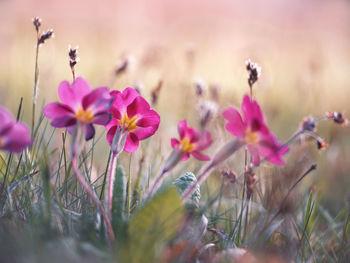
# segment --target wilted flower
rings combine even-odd
[[[321,150],[327,147],[328,145],[327,141],[319,137],[319,138],[316,139],[317,145],[318,150]]]
[[[188,126],[186,120],[181,120],[178,125],[178,130],[180,137],[180,141],[174,138],[171,139],[171,144],[174,149],[181,152],[183,162],[189,158],[190,154],[198,160],[206,161],[210,160],[209,156],[202,154],[201,152],[210,146],[212,142],[211,134],[207,131],[198,131],[192,127]]]
[[[35,28],[38,33],[41,25],[42,20],[40,19],[42,18],[37,17],[34,17],[32,20]]]
[[[113,91],[110,93],[114,100],[110,110],[112,114],[112,121],[106,125],[107,133],[107,140],[111,145],[118,127],[128,133],[127,135],[124,147],[124,151],[131,153],[138,149],[140,139],[141,141],[153,135],[159,127],[160,118],[157,112],[151,109],[147,101],[142,97],[138,93],[135,89],[127,88],[122,92],[118,91]]]
[[[159,96],[163,83],[162,79],[161,81],[160,79],[157,85],[151,92],[151,102],[152,106],[155,106],[157,103]]]
[[[282,158],[283,155],[288,152],[289,148],[278,141],[276,137],[272,134],[267,126],[266,126],[263,114],[257,101],[253,100],[247,95],[245,95],[242,104],[241,108],[243,115],[243,120],[239,112],[236,108],[230,107],[223,112],[223,116],[228,122],[225,127],[233,135],[242,139],[247,146],[248,150],[253,158],[253,164],[257,166],[260,162],[260,158],[259,155],[261,155],[269,161],[278,165],[284,165],[285,163]]]
[[[53,29],[50,29],[46,31],[47,32],[42,33],[39,39],[38,38],[38,43],[39,45],[45,43],[45,41],[49,39],[54,37],[54,33]]]
[[[216,116],[219,108],[218,104],[212,101],[204,101],[198,105],[199,111],[200,121],[200,125],[202,129],[206,127],[210,120]]]
[[[0,107],[0,150],[18,153],[31,145],[32,141],[30,135],[30,131],[26,124],[18,121],[16,122],[10,113],[4,108]]]
[[[66,127],[69,132],[72,132],[75,125],[78,124],[84,125],[86,130],[85,139],[88,140],[94,136],[95,132],[93,124],[102,125],[108,124],[111,119],[111,115],[108,111],[114,99],[110,95],[107,87],[102,87],[92,90],[89,84],[82,78],[77,78],[71,85],[67,80],[60,83],[58,90],[58,95],[62,103],[59,102],[51,103],[45,106],[44,110],[44,114],[47,118],[52,119],[51,125],[59,128]]]

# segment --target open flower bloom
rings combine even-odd
[[[61,102],[50,103],[44,107],[44,115],[48,118],[52,120],[51,125],[59,128],[66,127],[69,132],[72,132],[75,125],[78,124],[85,126],[85,139],[88,140],[94,137],[95,132],[93,124],[101,125],[105,125],[109,123],[111,119],[111,115],[108,111],[114,99],[110,95],[107,87],[102,87],[92,90],[89,84],[82,78],[77,78],[71,85],[67,80],[60,83],[58,90],[58,95]]]
[[[130,153],[136,151],[139,145],[139,141],[147,138],[153,135],[159,127],[160,118],[157,112],[151,109],[147,101],[142,97],[139,94],[135,89],[127,88],[123,92],[117,91],[113,91],[109,94],[115,99],[109,111],[112,113],[112,121],[106,125],[107,133],[107,140],[111,145],[118,127],[124,131],[122,132],[127,132],[125,144],[123,150]]]
[[[29,128],[24,123],[20,122],[16,122],[10,113],[5,109],[0,107],[0,150],[3,150],[11,152],[19,153],[24,149],[31,145],[32,141]]]
[[[211,133],[205,130],[203,131],[198,131],[192,127],[188,126],[186,120],[183,120],[178,123],[178,130],[180,137],[180,141],[174,138],[171,139],[171,145],[173,149],[181,151],[183,156],[182,159],[184,161],[188,159],[191,154],[194,157],[199,160],[206,161],[210,160],[209,156],[208,156],[200,152],[204,150],[210,146],[212,142]]]
[[[242,104],[241,108],[243,115],[243,119],[238,110],[235,108],[230,107],[223,112],[223,116],[228,122],[225,127],[233,135],[242,139],[247,146],[249,152],[252,156],[254,165],[258,165],[260,162],[259,154],[272,163],[279,165],[284,165],[285,163],[282,158],[283,155],[288,152],[289,148],[278,141],[274,134],[271,133],[265,123],[263,114],[257,101],[253,100],[247,95],[245,95]]]

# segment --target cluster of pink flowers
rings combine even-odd
[[[145,99],[140,96],[137,91],[131,88],[127,88],[123,92],[117,91],[109,91],[107,87],[102,87],[92,90],[87,82],[82,78],[78,78],[70,85],[66,80],[59,85],[58,94],[61,102],[49,103],[44,109],[44,115],[51,120],[51,125],[58,128],[65,127],[71,134],[76,124],[85,128],[85,139],[88,140],[94,136],[95,132],[94,125],[104,125],[108,131],[107,134],[107,141],[111,144],[118,127],[127,133],[126,142],[124,148],[125,152],[134,152],[139,147],[139,141],[146,139],[155,133],[158,128],[160,121],[160,117],[155,111],[150,109],[150,106]]]
[[[118,129],[127,134],[123,150],[130,153],[138,150],[139,142],[153,135],[159,127],[160,118],[157,112],[151,109],[149,104],[135,89],[127,88],[123,91],[109,91],[107,87],[102,87],[92,90],[87,82],[82,78],[77,78],[71,85],[66,80],[59,85],[58,94],[61,102],[49,103],[44,110],[44,115],[52,120],[51,125],[55,127],[66,127],[69,132],[73,131],[74,126],[78,124],[85,128],[85,139],[89,140],[95,135],[94,125],[104,125],[107,130],[107,141],[111,144]],[[243,118],[236,108],[230,107],[223,112],[223,117],[227,120],[226,129],[245,144],[252,157],[253,164],[258,165],[260,161],[260,156],[275,164],[280,165],[284,164],[282,157],[289,149],[278,141],[276,136],[272,134],[265,123],[263,114],[257,102],[245,94],[241,107]],[[181,120],[178,125],[180,140],[172,138],[171,143],[172,148],[181,154],[181,159],[185,161],[191,155],[203,162],[211,159],[201,152],[212,144],[212,138],[210,132],[205,130],[199,131],[188,125],[186,120]]]

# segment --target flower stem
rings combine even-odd
[[[115,176],[116,161],[118,156],[118,153],[113,153],[111,159],[110,164],[110,168],[108,176],[108,180],[107,199],[107,213],[110,220],[112,220],[112,204],[113,192],[113,188]]]
[[[110,241],[114,241],[115,237],[112,227],[111,222],[109,218],[105,212],[103,206],[101,202],[95,194],[87,183],[83,176],[80,172],[77,165],[77,156],[74,156],[72,160],[72,166],[76,175],[77,179],[90,198],[91,198],[97,207],[103,218],[106,223],[107,227],[108,234]]]
[[[31,127],[32,135],[32,137],[34,132],[35,118],[35,111],[37,99],[37,93],[39,78],[39,69],[38,65],[39,47],[39,33],[37,30],[37,38],[36,51],[35,66],[34,81],[33,92],[33,96],[32,115],[32,127]]]

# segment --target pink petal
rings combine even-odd
[[[153,110],[149,110],[145,113],[142,113],[138,120],[137,121],[136,125],[139,127],[142,127],[155,126],[158,128],[160,121],[160,117],[157,112],[156,112]]]
[[[95,130],[92,124],[86,124],[85,127],[85,140],[87,141],[93,138],[95,134]]]
[[[113,103],[113,107],[117,109],[121,112],[125,112],[128,105],[130,105],[136,97],[140,96],[139,95],[137,91],[131,88],[126,88],[123,92],[117,91],[113,91],[109,94],[115,98]]]
[[[90,93],[91,89],[89,85],[84,79],[79,77],[70,85],[68,81],[64,81],[60,83],[58,90],[58,95],[62,103],[67,105],[74,109],[78,108],[81,104],[83,97],[89,93]]]
[[[4,143],[1,149],[9,151],[18,153],[22,151],[24,149],[30,146],[32,142],[32,140],[30,136],[30,131],[28,127],[24,124],[19,122],[16,122],[12,127],[2,138]]]
[[[189,159],[190,155],[189,153],[183,153],[183,159],[182,157],[181,161],[187,161]]]
[[[111,145],[115,134],[117,129],[117,126],[114,126],[109,129],[108,130],[106,137],[107,140],[110,145]]]
[[[97,114],[96,113],[95,118],[93,122],[95,124],[102,125],[106,125],[110,122],[112,117],[110,113],[106,112],[101,112]]]
[[[223,116],[228,122],[225,127],[231,134],[237,137],[238,137],[242,136],[245,132],[246,128],[246,124],[243,121],[240,114],[236,108],[230,107],[223,112]]]
[[[0,135],[7,132],[7,130],[13,126],[15,122],[15,121],[11,114],[7,109],[0,107]]]
[[[203,134],[202,134],[200,139],[198,143],[196,143],[196,151],[201,151],[207,148],[211,145],[213,140],[212,141],[211,133],[207,131],[203,131]]]
[[[252,161],[254,165],[259,165],[260,161],[259,152],[257,148],[258,147],[256,147],[252,145],[247,145],[248,150],[249,152],[252,156]]]
[[[91,109],[96,113],[102,112],[103,111],[107,111],[111,106],[114,99],[110,94],[107,87],[101,87],[95,89],[84,97],[82,101],[82,105],[84,109],[90,108]]]
[[[197,159],[203,161],[209,161],[210,159],[210,157],[201,153],[197,151],[193,151],[191,152],[192,156],[193,156]]]
[[[177,139],[173,138],[171,138],[171,144],[172,148],[174,148],[175,149],[180,143]]]
[[[63,116],[53,119],[51,123],[52,126],[55,127],[59,128],[66,127],[70,126],[75,125],[76,121],[75,117],[73,116],[67,115],[63,115]]]
[[[139,140],[143,140],[153,135],[156,131],[158,127],[159,126],[151,126],[149,127],[144,127],[146,128],[140,127],[138,128],[132,132],[138,139]]]
[[[106,129],[108,130],[112,128],[113,127],[121,126],[120,125],[120,123],[118,119],[112,118],[110,122],[106,125],[105,126]]]
[[[185,120],[183,120],[179,122],[178,125],[178,130],[180,137],[180,139],[183,139],[185,135],[185,133],[187,129],[187,121]]]
[[[61,117],[64,115],[72,115],[73,113],[73,112],[69,107],[57,102],[55,103],[50,103],[46,105],[43,111],[45,117],[52,119],[56,118]]]
[[[134,134],[130,133],[127,136],[124,148],[124,151],[131,153],[137,150],[139,145],[139,141],[137,137]]]
[[[127,113],[130,118],[131,118],[136,115],[145,113],[149,111],[150,107],[150,106],[145,99],[140,96],[139,96],[135,98],[131,104],[127,106]]]
[[[260,107],[256,101],[257,100],[251,100],[250,96],[246,95],[245,95],[243,99],[242,105],[241,107],[244,117],[245,121],[249,126],[255,120],[256,120],[260,123],[264,123],[264,118],[261,110]]]

